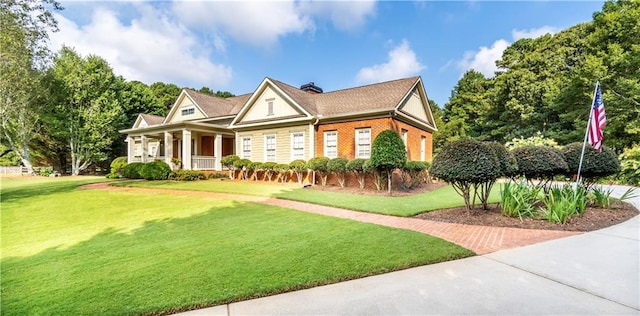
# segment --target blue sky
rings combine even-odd
[[[456,82],[466,70],[473,68],[491,77],[495,69],[495,61],[509,44],[518,39],[557,32],[573,25],[591,20],[592,13],[601,9],[603,1],[431,1],[427,2],[369,1],[334,2],[322,1],[279,1],[275,2],[239,1],[228,2],[212,1],[139,1],[95,2],[61,1],[65,9],[57,13],[60,31],[51,35],[51,46],[54,51],[65,45],[73,47],[82,55],[94,54],[107,59],[117,75],[149,84],[158,81],[197,88],[204,86],[237,94],[252,92],[266,76],[297,86],[313,81],[327,91],[418,75],[422,76],[428,96],[441,106],[446,103]]]

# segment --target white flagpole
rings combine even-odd
[[[578,168],[576,180],[574,187],[574,195],[580,180],[580,176],[586,145],[587,140],[590,127],[591,123],[594,105],[596,101],[595,99],[599,85],[599,81],[597,81],[596,86],[594,90],[594,96],[593,94],[592,104],[590,108],[589,119],[588,117],[587,128],[585,134],[584,140]]]

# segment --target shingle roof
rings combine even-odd
[[[148,114],[140,114],[141,116],[149,126],[155,125],[159,125],[163,122],[165,118],[161,116]]]
[[[227,98],[226,99],[205,94],[189,89],[185,89],[185,91],[190,98],[205,112],[208,117],[217,117],[237,114],[239,110],[246,101],[250,95],[245,95]]]
[[[273,79],[268,78],[278,87],[312,115],[322,114],[324,116],[330,116],[356,112],[361,112],[371,110],[383,110],[387,109],[391,110],[400,103],[419,78],[418,76],[357,87],[317,94],[311,94],[294,87]]]

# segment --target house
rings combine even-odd
[[[370,157],[372,142],[381,131],[391,129],[397,131],[405,143],[409,160],[430,161],[432,157],[432,134],[436,128],[421,77],[413,77],[329,92],[325,92],[313,82],[297,87],[266,77],[253,93],[227,98],[220,98],[185,89],[181,93],[166,117],[140,114],[131,129],[119,131],[127,135],[128,162],[143,162],[161,159],[171,165],[172,158],[180,158],[184,169],[203,170],[222,170],[220,159],[227,155],[234,154],[252,161],[286,163],[299,159],[308,160],[319,155],[331,158],[341,157],[349,159]]]

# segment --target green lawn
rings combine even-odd
[[[413,232],[252,203],[194,197],[124,192],[73,189],[79,183],[98,179],[65,178],[41,180],[2,180],[1,215],[1,309],[3,315],[32,315],[36,314],[65,315],[124,315],[174,312],[191,308],[208,306],[350,279],[420,265],[455,259],[473,255],[470,251],[437,238]]]
[[[297,185],[281,185],[262,182],[242,181],[230,181],[209,180],[205,181],[184,182],[174,181],[151,181],[122,182],[116,185],[143,187],[155,187],[171,189],[192,190],[267,196],[342,208],[353,210],[397,216],[413,216],[420,213],[446,208],[464,206],[464,201],[454,190],[452,186],[446,186],[430,192],[402,197],[376,196],[328,191],[304,189]],[[495,203],[500,202],[499,185],[497,183],[491,193],[490,202]]]

